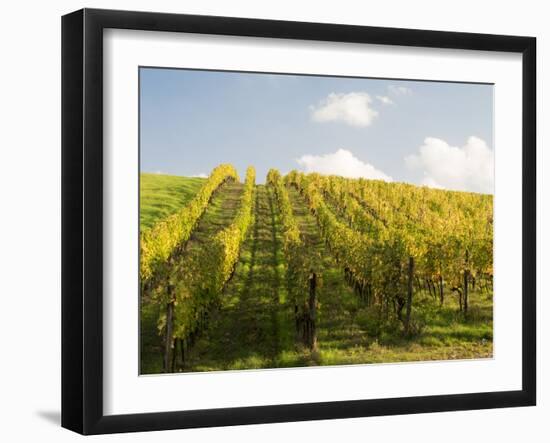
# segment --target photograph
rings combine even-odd
[[[494,84],[410,79],[351,77],[286,73],[246,72],[139,66],[139,375],[439,361],[443,365],[450,361],[493,358],[493,308]]]

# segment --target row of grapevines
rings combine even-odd
[[[288,193],[279,171],[272,169],[268,172],[267,179],[268,185],[272,187],[277,199],[282,227],[283,248],[287,265],[286,274],[287,288],[290,299],[298,306],[299,300],[303,298],[305,294],[306,280],[307,276],[304,268],[305,263],[304,245],[300,235],[300,231],[294,215]]]
[[[343,177],[331,176],[319,176],[317,179],[318,186],[326,201],[336,214],[347,221],[349,227],[356,229],[372,238],[376,238],[387,226],[387,222],[384,220],[371,208],[361,204],[353,195],[349,189],[349,181]]]
[[[407,229],[423,229],[426,247],[423,256],[425,267],[425,272],[430,279],[441,279],[446,275],[455,284],[460,280],[465,269],[474,277],[492,279],[493,241],[493,196],[471,193],[439,190],[425,187],[419,187],[402,183],[386,183],[381,181],[361,180],[349,180],[349,192],[359,197],[361,201],[374,204],[381,216],[394,226],[401,226]]]
[[[382,232],[392,241],[386,241],[376,249],[384,265],[385,276],[391,276],[392,281],[386,280],[382,287],[385,292],[393,292],[397,308],[402,307],[405,300],[404,294],[408,286],[409,273],[407,267],[408,260],[412,257],[415,262],[415,272],[417,286],[420,286],[420,279],[426,280],[426,287],[433,290],[435,296],[435,285],[427,285],[433,281],[432,277],[433,273],[428,265],[427,257],[430,250],[431,233],[425,223],[416,223],[411,213],[401,210],[389,211],[393,202],[385,200],[381,201],[372,198],[367,201],[361,199],[362,181],[333,176],[321,177],[318,181],[324,197],[338,215],[349,222],[349,226],[362,232],[375,241],[379,240],[378,233]]]
[[[152,228],[141,233],[140,240],[141,259],[140,264],[140,277],[143,286],[162,270],[166,268],[169,259],[177,248],[187,241],[201,216],[206,208],[214,192],[225,182],[229,180],[238,180],[238,175],[234,167],[228,164],[222,164],[215,168],[211,173],[208,179],[190,203],[179,211],[157,222]]]
[[[289,300],[294,303],[294,310],[295,324],[297,336],[303,344],[313,351],[317,350],[317,291],[318,281],[321,277],[318,257],[305,241],[307,237],[303,237],[293,213],[292,206],[286,186],[278,170],[270,169],[267,178],[268,185],[273,189],[277,200],[283,232],[283,241],[286,265],[286,275],[287,291]]]
[[[331,197],[337,201],[344,202],[349,201],[350,195],[369,210],[364,212],[383,222],[390,229],[391,237],[402,237],[409,246],[403,251],[416,259],[416,280],[420,277],[426,281],[428,289],[436,296],[436,285],[439,289],[439,296],[442,302],[444,282],[460,293],[469,283],[475,286],[476,280],[492,284],[493,236],[493,215],[492,196],[479,194],[439,190],[399,183],[388,183],[380,181],[343,179],[339,177],[329,177],[324,189],[332,193]],[[396,258],[390,249],[384,256]],[[406,262],[407,256],[399,258],[400,263]],[[393,273],[399,275],[394,266]],[[344,213],[349,207],[343,207]]]
[[[399,312],[403,306],[408,280],[412,277],[406,266],[411,258],[415,263],[415,274],[428,278],[432,283],[436,277],[443,297],[443,280],[448,280],[456,287],[460,287],[467,272],[469,277],[492,272],[492,199],[488,196],[420,188],[409,185],[366,180],[352,180],[339,177],[325,177],[314,174],[306,175],[294,172],[287,176],[287,181],[297,187],[305,196],[332,251],[361,290],[366,285],[379,300],[388,298],[397,304]]]
[[[316,216],[320,230],[332,253],[340,264],[353,278],[361,287],[365,287],[380,273],[376,272],[381,261],[376,259],[378,255],[377,246],[389,239],[386,230],[380,227],[376,235],[368,236],[342,222],[324,200],[319,184],[322,177],[317,174],[306,175],[293,171],[285,177],[287,184],[295,186],[304,196],[312,213]],[[378,238],[379,242],[373,239]]]
[[[238,260],[241,246],[253,222],[253,207],[255,188],[255,171],[253,167],[248,167],[246,174],[245,187],[241,200],[239,209],[232,223],[218,233],[182,266],[175,270],[171,278],[174,289],[174,318],[173,337],[183,339],[196,330],[205,313],[209,311],[214,303],[219,302],[219,298],[225,285],[231,277]],[[158,327],[163,328],[165,319],[162,318]]]
[[[400,183],[390,183],[368,180],[352,180],[339,177],[323,177],[322,184],[324,193],[332,201],[336,201],[339,209],[355,228],[364,230],[365,220],[372,216],[398,230],[416,231],[416,241],[425,245],[423,256],[426,276],[432,279],[441,277],[444,273],[459,278],[464,266],[464,261],[467,253],[473,276],[492,275],[492,196],[440,190]],[[370,210],[362,210],[363,206]]]
[[[285,246],[288,244],[297,244],[301,243],[298,225],[294,217],[291,203],[286,189],[279,171],[272,169],[268,171],[267,182],[273,189],[276,196],[281,216],[281,222],[283,226],[283,235]]]

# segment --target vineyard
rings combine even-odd
[[[493,356],[493,197],[489,195],[441,190],[407,184],[293,172],[283,176],[276,169],[269,170],[264,184],[256,184],[255,168],[249,167],[242,181],[233,165],[221,164],[205,179],[141,174],[140,231],[140,345],[142,373],[182,372],[480,358]]]

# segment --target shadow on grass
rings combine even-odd
[[[285,355],[295,347],[290,335],[293,330],[289,320],[289,308],[282,300],[280,268],[281,262],[280,243],[277,238],[280,228],[275,212],[272,198],[265,186],[257,186],[254,210],[254,225],[250,235],[244,242],[235,274],[224,291],[221,309],[213,314],[209,327],[191,350],[185,371],[201,371],[231,369],[247,369],[277,367],[281,361],[280,355]]]

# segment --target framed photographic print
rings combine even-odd
[[[535,78],[536,42],[534,38],[235,18],[84,9],[62,17],[62,253],[62,426],[84,434],[92,434],[535,405],[536,399],[536,213]]]

